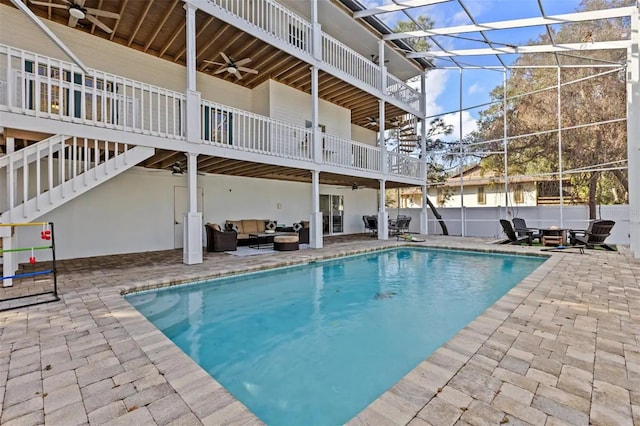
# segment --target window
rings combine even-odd
[[[485,192],[485,188],[483,187],[478,187],[477,190],[477,203],[480,204],[486,204]]]
[[[521,184],[516,184],[514,188],[514,202],[517,203],[524,203],[524,195],[523,188]]]
[[[203,126],[204,132],[203,139],[212,142],[233,145],[233,118],[231,112],[207,106],[204,106],[204,121]]]

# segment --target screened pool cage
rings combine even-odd
[[[499,13],[514,18],[501,21],[487,21],[473,15],[482,3],[478,0],[415,0],[394,2],[354,13],[354,17],[385,16],[385,22],[391,22],[390,13],[406,23],[412,30],[384,35],[383,41],[403,39],[420,51],[405,53],[409,58],[425,58],[434,66],[421,78],[427,94],[441,92],[446,81],[448,104],[458,104],[445,111],[427,100],[422,143],[417,144],[414,154],[422,156],[429,171],[426,194],[445,221],[450,235],[475,236],[497,236],[501,233],[497,219],[523,217],[534,226],[585,229],[590,219],[600,218],[616,220],[612,242],[630,245],[635,257],[640,257],[640,115],[639,4],[638,0],[583,1],[578,11],[561,10],[569,3],[550,0],[522,0],[517,10]],[[422,187],[397,190],[397,213],[412,208],[422,208]],[[424,16],[453,16],[464,24],[451,27],[425,26]],[[442,233],[437,220],[429,213],[427,231],[435,234]],[[479,89],[489,93],[489,101],[477,102]],[[530,41],[518,45],[525,36]]]

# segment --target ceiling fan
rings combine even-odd
[[[378,121],[376,118],[372,117],[366,117],[367,121],[364,125],[365,126],[379,127],[378,126]]]
[[[85,1],[87,0],[74,0],[73,2],[68,0],[61,0],[64,4],[53,3],[33,0],[29,0],[30,3],[34,5],[68,10],[69,14],[68,26],[72,28],[76,26],[79,20],[83,19],[87,20],[101,29],[106,33],[110,34],[114,31],[98,19],[97,16],[115,19],[119,19],[120,15],[117,13],[105,11],[93,8],[84,7]]]
[[[209,63],[220,66],[220,68],[213,73],[215,74],[220,74],[226,71],[230,74],[234,75],[236,79],[241,80],[242,76],[241,71],[247,73],[258,74],[257,70],[249,68],[242,66],[250,62],[251,62],[251,58],[245,58],[238,61],[234,61],[231,57],[227,56],[224,52],[219,52],[225,62],[223,63],[208,60],[204,60],[204,62]]]

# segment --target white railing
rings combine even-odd
[[[389,96],[391,96],[408,105],[416,111],[420,111],[420,92],[412,88],[404,82],[391,74],[387,74],[387,85],[386,89]]]
[[[387,152],[387,159],[388,173],[396,175],[418,178],[425,175],[423,174],[424,163],[420,159],[408,156],[409,155],[400,154],[392,152]]]
[[[312,51],[312,37],[311,24],[301,17],[274,1],[270,0],[212,0],[215,4],[229,12],[245,20],[281,40],[310,54]]]
[[[323,161],[327,164],[349,168],[371,171],[381,171],[381,152],[379,148],[371,145],[364,144],[330,135],[325,134],[323,138]]]
[[[184,139],[184,112],[185,98],[184,94],[97,70],[91,70],[87,73],[74,64],[7,46],[0,45],[0,79],[4,84],[0,107],[34,116],[61,120],[179,139]]]
[[[204,143],[220,145],[230,148],[273,155],[281,157],[305,160],[311,160],[313,155],[312,141],[312,133],[310,129],[276,120],[257,114],[204,100],[201,107],[202,139]]]
[[[7,200],[7,211],[21,205],[26,210],[22,212],[23,217],[28,217],[27,202],[35,199],[35,210],[38,211],[45,208],[45,203],[54,203],[53,197],[65,197],[80,189],[80,185],[87,185],[89,180],[97,180],[110,171],[106,169],[99,169],[98,166],[106,163],[111,159],[124,155],[126,160],[126,152],[132,147],[114,142],[92,140],[61,135],[56,135],[37,143],[26,147],[6,156],[0,157],[0,172],[9,176]],[[75,178],[82,175],[83,179],[79,183]],[[73,180],[70,187],[62,184]],[[54,188],[60,188],[60,193],[54,193]],[[65,195],[65,189],[71,193]],[[113,163],[116,168],[118,163]]]
[[[324,33],[322,35],[322,60],[333,67],[361,81],[378,90],[381,90],[381,69],[369,59],[361,55],[334,38]]]

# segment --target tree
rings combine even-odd
[[[536,65],[549,64],[549,54],[522,55],[515,64],[532,68],[513,69],[508,77],[506,110],[508,125],[508,137],[548,131],[537,135],[509,140],[507,159],[509,175],[558,172],[561,153],[562,169],[566,171],[579,170],[583,172],[569,174],[574,193],[565,192],[565,196],[588,198],[590,218],[595,220],[597,203],[620,202],[620,195],[628,192],[627,170],[601,171],[599,165],[611,165],[626,158],[626,129],[624,121],[583,127],[576,126],[626,117],[624,68],[560,68],[560,95],[562,137],[559,151],[558,124],[557,69],[535,69]],[[582,58],[569,54],[558,54],[563,65],[585,63],[584,56],[592,64],[612,63],[625,64],[626,49],[588,52],[589,42],[619,39],[622,33],[630,31],[628,18],[603,20],[565,24],[551,35],[556,43],[584,43],[586,48],[578,53]],[[499,86],[491,92],[492,106],[480,113],[477,133],[472,136],[477,141],[503,138],[503,87]],[[578,10],[591,10],[626,5],[625,0],[583,0]],[[504,174],[504,161],[502,155],[492,155],[482,161],[483,170]],[[532,44],[550,44],[549,34],[544,33]],[[502,140],[489,145],[489,151],[502,150]],[[593,78],[607,70],[613,71]],[[576,81],[591,76],[583,81]]]

